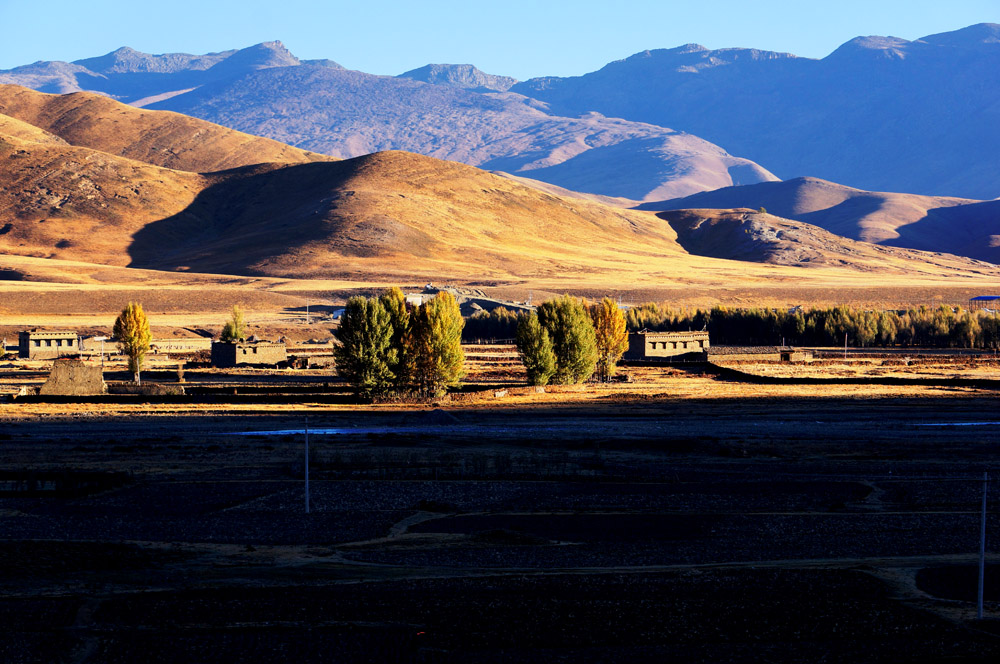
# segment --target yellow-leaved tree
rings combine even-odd
[[[597,361],[596,372],[600,380],[607,381],[613,376],[617,363],[628,348],[628,338],[625,315],[616,302],[606,296],[602,301],[591,306],[590,313],[596,335],[597,355]]]
[[[140,303],[129,302],[114,323],[113,334],[118,343],[121,352],[127,356],[129,370],[133,372],[135,383],[140,384],[140,372],[142,368],[145,355],[150,347],[151,335],[149,323]]]

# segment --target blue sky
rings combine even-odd
[[[607,63],[646,49],[668,48],[695,41],[711,48],[738,46],[791,52],[805,57],[824,57],[842,43],[858,35],[888,35],[910,39],[984,22],[1000,22],[1000,0],[703,0],[680,2],[672,0],[571,0],[444,1],[316,0],[179,0],[151,3],[140,0],[0,0],[0,24],[7,28],[0,49],[0,70],[40,60],[73,60],[100,55],[125,45],[150,53],[178,52],[207,53],[280,39],[301,59],[330,58],[348,67],[378,74],[395,74],[433,62],[471,63],[490,73],[510,75],[522,79],[544,75],[576,75],[597,69]]]

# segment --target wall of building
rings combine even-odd
[[[287,360],[286,345],[282,343],[257,342],[253,343],[229,343],[217,342],[212,344],[211,350],[212,366],[221,368],[232,367],[242,364],[249,365],[274,365]]]
[[[79,341],[76,333],[62,332],[49,333],[39,332],[20,332],[19,337],[19,357],[26,359],[53,359],[68,355],[75,355],[79,353]]]
[[[625,355],[625,359],[644,359],[674,357],[694,353],[702,353],[710,347],[709,336],[707,332],[669,332],[643,333],[629,333],[629,347]]]

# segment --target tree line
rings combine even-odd
[[[440,292],[431,300],[416,307],[407,307],[402,290],[395,287],[375,297],[354,297],[347,302],[336,337],[340,343],[335,349],[337,371],[360,395],[371,396],[391,391],[416,393],[423,396],[435,396],[458,384],[463,375],[462,331],[467,326],[451,293]],[[503,308],[492,315],[479,312],[469,321],[503,320],[504,332],[514,338],[530,384],[535,385],[581,383],[595,375],[603,381],[610,378],[618,361],[627,348],[626,316],[615,302],[607,298],[592,305],[581,299],[564,296],[544,302],[534,311],[514,314]]]
[[[630,331],[646,329],[658,331],[707,330],[714,345],[776,345],[780,343],[811,346],[835,346],[844,344],[845,338],[853,347],[900,346],[970,348],[997,348],[1000,343],[1000,322],[991,312],[975,311],[943,305],[933,308],[924,306],[902,310],[875,310],[844,306],[825,308],[782,310],[763,308],[748,308],[676,309],[666,305],[650,303],[630,308],[627,313],[627,324]]]
[[[924,306],[901,310],[875,310],[845,306],[823,308],[784,310],[769,308],[674,308],[667,304],[647,303],[626,309],[627,330],[675,331],[708,330],[715,345],[776,345],[784,342],[791,345],[828,346],[843,345],[845,333],[851,345],[863,347],[880,346],[978,348],[1000,348],[1000,318],[991,312],[970,310],[944,305],[933,307]],[[521,315],[501,307],[490,311],[478,312],[468,319],[463,337],[468,341],[484,339],[514,339]]]

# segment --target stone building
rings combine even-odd
[[[230,368],[239,365],[276,365],[287,360],[286,346],[284,342],[261,341],[248,341],[244,339],[234,342],[213,342],[211,346],[211,362],[213,367],[222,368]]]
[[[25,359],[53,359],[63,356],[80,354],[80,347],[77,333],[66,331],[46,331],[33,330],[19,332],[19,357]]]
[[[697,354],[702,356],[710,346],[708,331],[688,332],[653,332],[644,330],[639,332],[629,334],[629,346],[623,358],[627,360],[648,360],[664,358],[673,358],[686,355]]]

